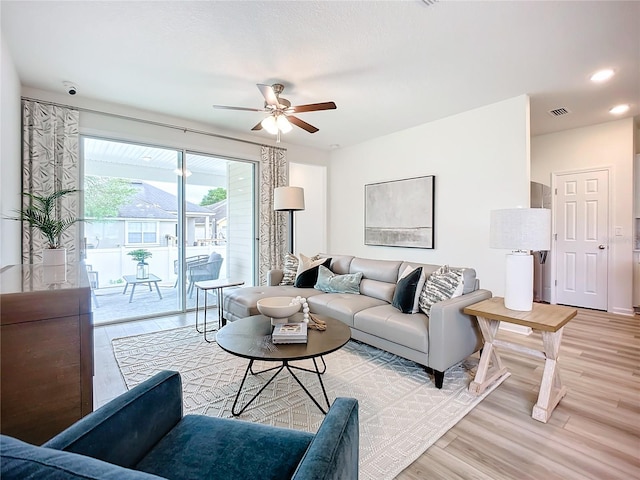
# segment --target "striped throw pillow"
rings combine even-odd
[[[279,285],[283,286],[288,285],[294,285],[297,274],[299,259],[294,255],[289,253],[285,255],[283,265],[283,277]]]
[[[420,295],[419,304],[420,308],[426,315],[430,315],[431,307],[438,302],[462,295],[464,285],[463,280],[463,269],[452,269],[447,265],[443,265],[429,276],[426,281]]]

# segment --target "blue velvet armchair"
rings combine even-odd
[[[7,436],[0,436],[1,479],[61,479],[143,480],[148,479],[269,479],[357,479],[359,436],[357,399],[336,398],[316,434],[237,420],[208,417],[199,415],[182,415],[182,389],[180,375],[176,372],[163,371],[85,417],[40,447],[28,444]]]

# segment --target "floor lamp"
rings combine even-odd
[[[304,190],[300,187],[295,187],[288,186],[284,187],[279,187],[274,189],[274,211],[289,211],[289,243],[290,253],[294,254],[294,211],[305,210],[304,197]]]
[[[504,303],[506,308],[518,311],[531,311],[533,307],[533,257],[529,251],[539,251],[550,250],[551,224],[550,210],[542,208],[516,208],[516,209],[491,210],[490,239],[490,248],[496,248],[513,250],[506,258],[505,288]]]

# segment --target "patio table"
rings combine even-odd
[[[129,284],[133,285],[130,295],[129,302],[131,304],[135,290],[137,284],[147,284],[151,292],[152,290],[152,284],[154,284],[158,295],[160,299],[163,299],[158,286],[158,282],[162,280],[155,275],[149,274],[148,278],[137,278],[136,275],[124,275],[123,278],[126,282],[123,294],[126,294]]]

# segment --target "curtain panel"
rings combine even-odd
[[[22,103],[23,139],[22,170],[22,192],[40,195],[48,195],[59,189],[80,189],[79,166],[79,111],[69,108],[23,99]],[[22,224],[22,262],[26,264],[38,263],[42,262],[42,251],[46,245],[46,241],[39,232],[31,229],[27,223]],[[61,244],[67,251],[67,261],[78,261],[80,257],[80,225],[76,224],[62,235]],[[56,208],[56,215],[64,217],[68,216],[81,217],[80,206],[80,194],[76,193],[59,199]],[[24,196],[22,202],[23,208],[29,205],[29,198]]]
[[[287,186],[288,175],[285,149],[262,145],[261,150],[260,179],[259,226],[259,285],[264,285],[266,281],[266,274],[269,269],[276,268],[281,268],[284,256],[287,252],[287,212],[277,212],[273,210],[273,196],[275,187]]]

